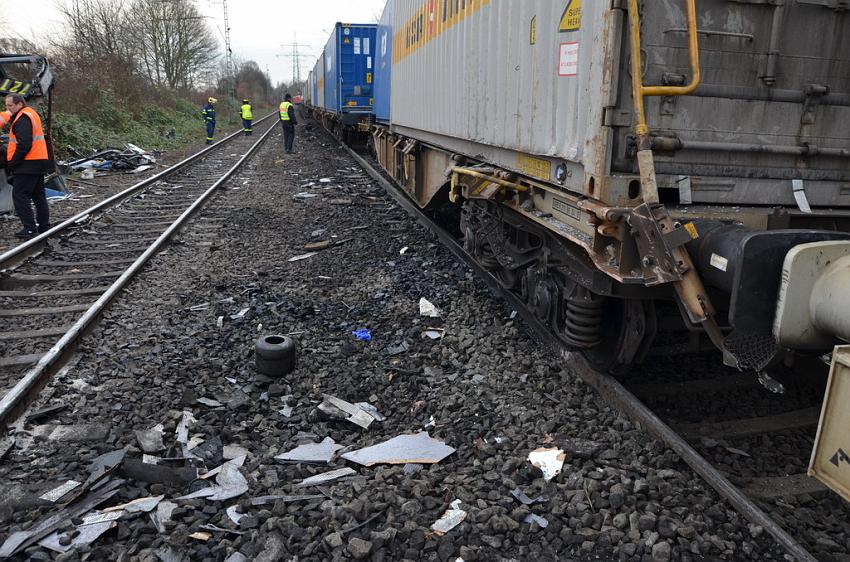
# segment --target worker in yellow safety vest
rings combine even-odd
[[[45,192],[44,179],[49,163],[49,152],[41,119],[37,112],[26,105],[24,98],[18,94],[11,94],[5,97],[5,106],[11,121],[11,125],[6,153],[6,169],[13,177],[13,200],[16,212],[23,225],[22,230],[16,233],[17,237],[27,239],[31,238],[50,229],[49,218],[49,210]],[[33,216],[32,203],[36,204],[36,217]]]
[[[252,136],[252,121],[253,117],[252,112],[252,108],[248,99],[243,99],[243,104],[240,108],[240,113],[243,124],[243,131],[246,136]]]
[[[293,153],[293,148],[295,133],[295,127],[297,124],[295,113],[295,108],[292,102],[292,98],[290,94],[286,94],[284,100],[279,107],[280,118],[283,130],[285,152],[289,154]]]

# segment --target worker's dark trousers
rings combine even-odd
[[[211,144],[214,138],[214,134],[216,123],[213,121],[206,121],[207,135],[207,144]]]
[[[244,119],[242,120],[243,124],[243,132],[244,132],[246,136],[250,136],[252,132],[252,120],[248,120]]]
[[[44,180],[44,174],[15,174],[13,184],[13,199],[15,210],[25,229],[34,233],[40,228],[44,232],[49,225],[49,208],[45,193]],[[38,227],[34,218],[31,203],[35,203]]]
[[[282,121],[283,132],[284,134],[284,144],[285,152],[289,153],[293,151],[293,147],[295,135],[295,126]]]

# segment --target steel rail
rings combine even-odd
[[[238,130],[195,154],[168,168],[120,192],[69,218],[45,232],[11,249],[0,255],[0,271],[10,268],[20,261],[37,253],[43,249],[48,239],[71,228],[98,212],[111,207],[131,197],[147,187],[179,171],[206,156],[241,135],[242,131]],[[260,123],[274,116],[278,113],[274,112],[256,121]]]
[[[0,426],[7,425],[22,411],[26,408],[28,399],[34,395],[74,352],[77,344],[118,295],[141,270],[146,264],[169,240],[207,201],[226,182],[248,161],[276,128],[273,124],[230,169],[216,181],[181,214],[123,273],[88,309],[33,367],[22,378],[0,401]]]
[[[556,339],[547,326],[541,323],[517,295],[504,289],[496,278],[472,259],[458,242],[450,233],[431,221],[412,200],[399,190],[364,158],[349,147],[342,145],[370,176],[380,184],[394,200],[428,230],[435,234],[438,238],[457,259],[474,270],[496,295],[505,299],[512,308],[518,312],[543,342],[559,352],[570,364],[571,370],[605,399],[662,441],[682,458],[692,469],[739,513],[750,522],[763,528],[792,556],[800,562],[817,562],[819,561],[703,457],[618,381],[610,376],[594,371],[581,354],[568,351],[561,342]]]

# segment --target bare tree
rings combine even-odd
[[[116,61],[126,64],[134,60],[135,46],[130,38],[133,18],[126,4],[109,0],[67,0],[57,6],[64,19],[69,33],[68,42],[64,47],[73,47],[69,50],[81,61],[91,62]]]
[[[218,43],[196,6],[189,0],[135,0],[132,6],[136,27],[133,35],[140,52],[140,58],[144,71],[154,83],[172,88],[189,88],[193,86],[197,78],[206,74],[218,57]]]
[[[249,60],[244,62],[240,65],[239,70],[235,77],[237,86],[237,96],[240,98],[249,98],[253,100],[261,100],[265,99],[269,100],[271,97],[272,86],[269,77],[263,72],[255,61]]]

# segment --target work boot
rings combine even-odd
[[[26,239],[24,240],[30,239],[36,236],[37,234],[36,230],[31,230],[26,228],[22,228],[22,229],[14,234],[17,238]]]
[[[50,231],[51,225],[49,224],[43,226],[41,225],[38,226],[38,233],[41,234],[47,232],[49,229]]]

